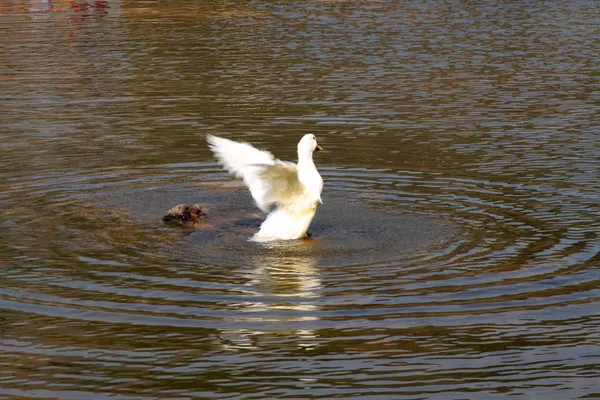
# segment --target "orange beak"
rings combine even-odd
[[[319,145],[317,145],[315,149],[315,151],[321,151],[324,149]]]

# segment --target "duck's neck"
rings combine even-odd
[[[298,176],[300,181],[304,183],[311,179],[312,175],[314,175],[317,171],[312,157],[312,153],[299,152],[298,157],[298,166],[297,164],[298,172]]]
[[[299,152],[299,156],[297,168],[299,181],[304,184],[306,189],[312,196],[313,200],[320,201],[320,197],[322,189],[322,179],[313,161],[312,152],[307,153],[309,154]]]
[[[299,152],[298,155],[298,169],[299,173],[305,172],[303,173],[310,172],[316,170],[313,159],[312,154],[312,152]]]

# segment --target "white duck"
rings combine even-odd
[[[323,181],[313,162],[313,152],[322,150],[313,134],[306,134],[298,144],[298,163],[284,162],[274,158],[270,152],[259,150],[247,143],[233,141],[207,134],[207,139],[210,148],[218,159],[229,172],[242,179],[250,191],[258,207],[269,214],[254,238],[260,241],[297,239],[306,237],[308,228],[315,214],[318,203],[322,203],[321,196]]]

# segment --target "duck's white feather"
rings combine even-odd
[[[219,160],[229,172],[242,179],[250,191],[258,207],[267,212],[275,207],[263,223],[259,232],[255,237],[260,240],[279,239],[295,239],[305,236],[309,225],[315,215],[317,203],[321,201],[322,180],[312,161],[312,153],[316,146],[316,140],[313,135],[305,135],[298,145],[299,161],[298,165],[290,162],[284,162],[274,158],[270,152],[256,149],[248,143],[236,142],[223,138],[207,135],[209,146]]]
[[[206,135],[210,147],[218,159],[229,172],[242,179],[250,191],[258,207],[266,213],[275,205],[284,205],[294,200],[290,196],[300,190],[297,175],[296,165],[292,163],[286,163],[274,158],[270,152],[256,149],[248,143],[238,142],[210,135]]]
[[[274,164],[276,160],[270,152],[258,149],[247,143],[241,142],[237,142],[227,139],[211,135],[207,135],[207,140],[211,149],[215,154],[217,158],[229,172],[242,179],[254,170],[248,168],[254,165],[258,166]]]

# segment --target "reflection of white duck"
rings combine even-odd
[[[275,329],[280,333],[284,328],[289,338],[298,347],[306,350],[315,348],[319,343],[319,337],[316,331],[307,327],[303,329],[288,330],[287,325],[292,322],[300,322],[304,325],[319,320],[318,313],[320,308],[317,304],[321,296],[320,291],[322,284],[316,264],[316,259],[309,255],[284,253],[283,255],[275,250],[282,249],[289,249],[289,243],[272,243],[264,244],[273,251],[265,255],[258,255],[249,259],[249,263],[255,267],[248,270],[246,287],[249,287],[247,300],[236,304],[237,308],[245,311],[240,321],[259,321],[265,325],[265,330],[240,329],[236,330],[223,330],[222,334],[225,349],[260,349],[260,343],[265,341],[264,337]],[[293,333],[297,334],[294,339]]]
[[[274,158],[270,152],[259,150],[247,143],[237,142],[207,134],[209,146],[219,160],[229,172],[242,179],[249,189],[257,205],[265,212],[269,212],[275,206],[261,226],[260,230],[254,237],[258,240],[286,240],[306,237],[308,228],[316,212],[316,208],[321,199],[323,181],[314,164],[312,156],[314,151],[323,150],[318,144],[314,135],[306,134],[298,144],[298,164],[284,162]]]
[[[305,301],[285,301],[275,304],[271,304],[266,308],[275,309],[282,309],[304,311],[314,310],[317,308],[313,301],[320,297],[318,292],[321,288],[321,280],[316,265],[316,261],[313,257],[302,255],[285,254],[285,255],[276,254],[272,256],[261,256],[252,261],[257,266],[252,272],[250,283],[263,295],[285,298],[301,298]],[[313,319],[313,317],[302,316],[301,319]],[[273,250],[278,249],[273,246]]]

